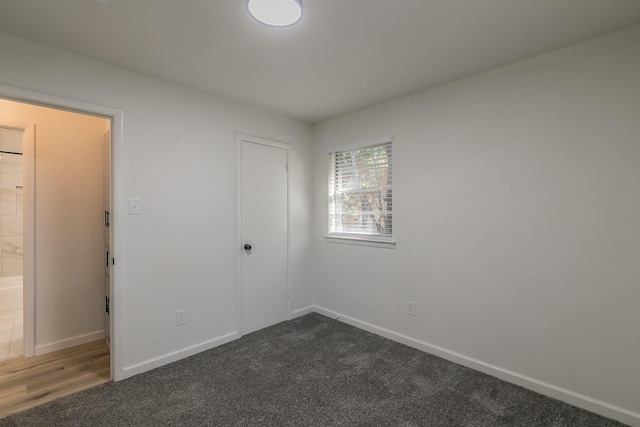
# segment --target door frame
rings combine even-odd
[[[242,326],[242,256],[243,249],[242,246],[242,141],[253,143],[286,150],[287,160],[287,320],[291,320],[292,316],[292,283],[291,260],[291,248],[292,244],[291,231],[291,201],[292,187],[291,158],[290,154],[291,144],[274,140],[249,135],[240,133],[237,133],[236,139],[237,151],[236,210],[236,254],[237,318],[236,316],[238,338],[243,335]]]
[[[118,109],[86,102],[13,87],[0,84],[0,97],[7,100],[106,118],[111,121],[112,142],[111,153],[111,187],[112,227],[110,227],[112,252],[118,255],[117,262],[118,268],[113,267],[110,282],[111,293],[115,302],[111,312],[111,336],[110,365],[111,379],[115,381],[124,379],[122,338],[123,300],[122,277],[124,260],[123,239],[123,227],[119,225],[124,221],[125,206],[124,202],[123,119],[124,112]],[[30,319],[30,324],[25,323],[24,335],[25,339],[25,350],[29,350],[30,354],[25,353],[26,357],[33,356],[35,345],[35,319]],[[29,312],[35,314],[35,283],[28,283],[24,282],[24,299],[25,313]],[[30,269],[32,279],[35,274],[35,256],[25,257],[25,269]],[[35,227],[32,214],[30,227]]]

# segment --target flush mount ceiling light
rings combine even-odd
[[[302,16],[302,5],[301,0],[247,0],[247,7],[250,14],[258,21],[267,25],[279,27],[283,27],[292,25],[298,22]]]

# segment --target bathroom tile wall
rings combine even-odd
[[[23,273],[23,233],[22,214],[23,207],[22,154],[8,154],[11,153],[22,153],[22,131],[4,128],[0,128],[0,178],[0,241],[1,245],[0,256],[0,277],[21,276]]]

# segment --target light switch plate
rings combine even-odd
[[[138,198],[129,198],[129,214],[132,215],[141,215],[141,200]]]
[[[176,311],[176,326],[178,326],[186,324],[186,309],[184,309]]]

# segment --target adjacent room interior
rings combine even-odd
[[[379,376],[358,384],[398,406],[374,419],[398,423],[405,407],[406,422],[425,423],[411,398],[393,401],[394,392],[409,383],[424,391],[430,379],[443,386],[450,403],[482,374],[488,385],[471,400],[508,425],[518,419],[505,400],[484,398],[496,387],[528,404],[534,392],[603,417],[640,427],[640,342],[637,338],[640,294],[640,3],[626,0],[472,1],[290,1],[302,7],[285,21],[257,22],[259,11],[246,0],[195,2],[188,7],[169,0],[130,2],[118,0],[7,0],[0,3],[0,241],[0,384],[12,384],[0,401],[19,388],[2,368],[10,359],[48,361],[80,345],[100,381],[82,379],[84,386],[106,383],[76,402],[85,406],[102,391],[124,406],[138,387],[174,379],[177,389],[163,404],[194,425],[219,415],[205,408],[228,404],[210,391],[224,383],[231,394],[254,370],[298,397],[313,401],[312,383],[343,400],[323,400],[332,414],[316,413],[309,423],[338,424],[350,400],[332,380],[368,371]],[[188,362],[204,366],[220,383],[178,370]],[[179,398],[188,389],[198,389],[207,405],[192,407]],[[305,417],[275,402],[263,417]],[[280,360],[303,369],[298,376],[283,370]],[[403,371],[388,367],[403,359]],[[578,411],[571,420],[588,420]]]
[[[1,238],[3,243],[0,296],[0,343],[3,385],[8,390],[22,390],[18,385],[28,388],[23,399],[15,400],[15,393],[7,392],[0,414],[26,408],[43,401],[33,396],[44,396],[45,401],[77,389],[79,384],[94,385],[110,379],[110,360],[108,346],[110,339],[110,316],[104,308],[110,294],[110,266],[105,260],[109,251],[109,230],[106,221],[110,198],[109,172],[110,154],[110,119],[8,100],[0,101],[0,145],[2,194]],[[60,370],[51,363],[50,369],[43,369],[43,361],[54,358],[60,353],[69,357],[69,348],[86,345],[91,350],[85,354],[95,363],[89,367],[84,359],[75,370],[66,368],[66,374],[60,375]],[[86,371],[95,374],[95,381],[86,381]]]

